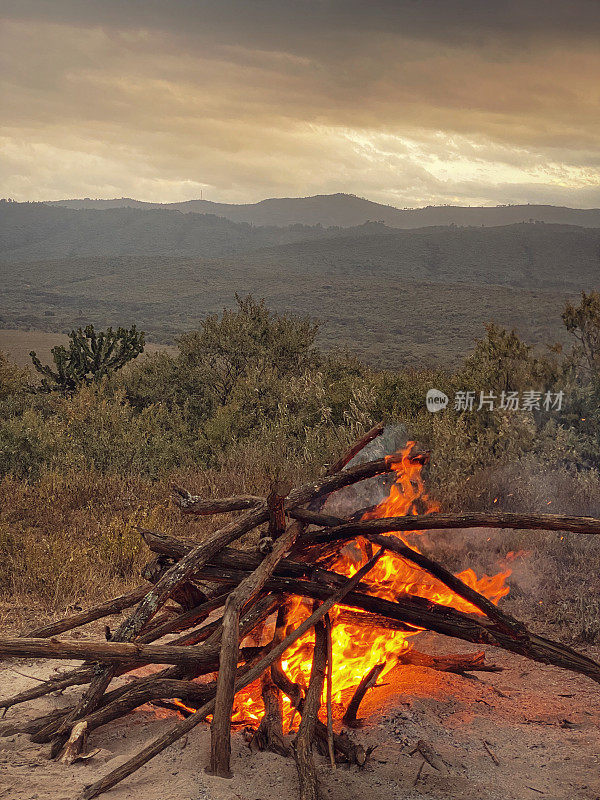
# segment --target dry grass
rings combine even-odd
[[[0,627],[16,631],[32,626],[42,619],[58,618],[76,605],[88,607],[139,584],[139,571],[150,555],[136,530],[140,525],[198,541],[229,520],[230,516],[198,518],[183,515],[170,503],[170,483],[177,483],[203,496],[223,496],[238,493],[265,494],[280,457],[275,448],[268,459],[258,446],[249,445],[226,459],[220,469],[180,472],[160,481],[100,475],[94,472],[44,473],[35,484],[6,477],[0,484],[0,603]],[[537,630],[567,640],[589,643],[600,641],[600,542],[596,537],[531,531],[478,530],[430,533],[419,538],[423,546],[455,572],[472,566],[479,575],[510,567],[510,593],[502,604]],[[525,463],[482,473],[470,480],[463,493],[462,508],[470,508],[600,515],[600,485],[597,474],[571,474],[559,469],[545,471]],[[296,484],[302,483],[318,470],[300,464],[287,476]],[[241,544],[249,545],[257,535],[250,533]]]
[[[0,483],[0,626],[15,631],[31,626],[41,619],[58,618],[77,605],[87,607],[124,592],[140,583],[140,568],[152,557],[137,531],[140,526],[198,541],[230,520],[231,515],[198,518],[183,515],[170,501],[172,483],[184,486],[194,493],[206,496],[225,496],[238,493],[266,494],[274,469],[275,459],[269,472],[259,464],[257,452],[250,446],[227,458],[219,469],[175,473],[167,479],[154,482],[140,478],[103,475],[93,471],[44,472],[36,483],[5,477]],[[299,468],[289,478],[297,483],[302,481]],[[246,545],[255,536],[254,532],[241,541]]]

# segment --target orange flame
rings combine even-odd
[[[330,614],[332,625],[332,690],[334,702],[339,703],[344,693],[349,693],[375,664],[386,663],[381,678],[394,667],[401,652],[410,647],[409,638],[415,634],[336,621],[341,609],[335,607]],[[403,595],[419,596],[464,612],[481,614],[481,612],[432,576],[415,565],[388,551],[378,561],[367,577],[371,594],[392,601]],[[401,453],[393,457],[393,468],[397,476],[388,497],[363,515],[363,520],[437,512],[440,508],[426,493],[421,472],[425,460],[419,456],[410,456],[415,442],[409,442]],[[282,667],[292,680],[306,687],[309,681],[315,632],[308,632],[291,646],[283,656]],[[509,569],[495,575],[478,578],[471,568],[458,574],[465,583],[496,603],[510,591],[504,580],[511,574]],[[258,680],[237,695],[232,722],[260,721],[264,712]],[[351,576],[369,557],[371,544],[360,537],[344,547],[330,568],[340,574]],[[312,602],[297,596],[288,616],[289,622],[294,628],[312,612]],[[392,534],[408,544],[407,538],[419,531]],[[291,716],[289,700],[284,698],[284,711],[289,724]]]

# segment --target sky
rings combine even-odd
[[[600,0],[286,0],[0,0],[0,195],[22,201],[88,197],[128,197],[164,203],[199,198],[232,203],[256,202],[264,198],[346,192],[398,207],[540,203],[585,207],[600,207]]]

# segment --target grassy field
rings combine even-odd
[[[0,320],[3,329],[16,328],[35,337],[36,332],[59,333],[90,323],[100,327],[136,324],[155,343],[172,344],[177,335],[197,327],[205,316],[234,305],[234,291],[265,299],[269,307],[281,313],[307,314],[321,323],[318,344],[325,349],[346,348],[374,366],[395,368],[405,366],[431,365],[456,366],[472,348],[474,341],[484,334],[484,325],[491,321],[508,328],[515,328],[529,343],[544,346],[566,338],[559,318],[567,300],[576,299],[578,291],[459,283],[451,284],[397,280],[386,275],[381,281],[370,275],[347,275],[283,274],[275,268],[244,270],[233,264],[172,260],[167,266],[159,260],[137,259],[119,276],[100,270],[38,291],[16,287],[5,290],[5,305]],[[22,360],[32,347],[27,344],[15,346],[15,358]],[[2,348],[10,350],[12,338],[19,340],[18,333],[4,333]]]

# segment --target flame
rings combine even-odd
[[[398,654],[410,647],[409,638],[420,631],[406,632],[336,621],[341,609],[336,606],[330,613],[332,625],[332,691],[334,702],[338,703],[353,690],[374,665],[383,662],[385,666],[381,678],[396,665]],[[436,579],[415,565],[388,551],[379,560],[366,578],[372,595],[393,601],[405,595],[419,596],[467,613],[482,614],[472,604],[457,595]],[[426,457],[411,454],[415,442],[408,442],[403,451],[392,458],[395,481],[387,498],[363,515],[362,520],[438,512],[440,506],[427,496],[421,473]],[[307,688],[311,671],[314,636],[312,630],[296,641],[283,656],[282,667],[291,680]],[[493,576],[484,575],[478,579],[473,569],[466,569],[458,575],[468,585],[496,603],[510,591],[505,582],[511,571],[507,569]],[[367,561],[372,551],[370,542],[360,537],[344,547],[330,569],[340,574],[350,576]],[[264,712],[258,680],[237,695],[232,722],[259,722]],[[296,596],[288,615],[289,624],[294,628],[310,615],[313,602]],[[418,549],[408,538],[420,532],[391,532],[411,548]],[[289,701],[284,697],[284,714],[289,726],[292,714]],[[354,611],[357,619],[362,612]]]
[[[172,700],[173,704],[177,706],[189,714],[191,714],[195,713],[196,709],[185,705],[183,702],[176,698]]]

